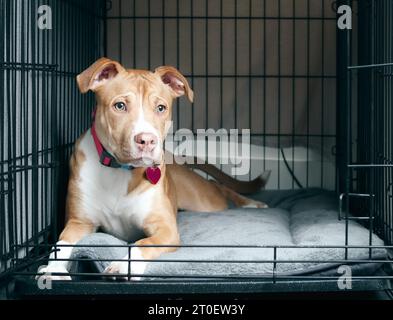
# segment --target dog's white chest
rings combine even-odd
[[[104,231],[122,239],[129,241],[133,241],[139,238],[143,235],[142,231],[143,221],[150,212],[155,192],[155,188],[149,188],[148,190],[137,195],[128,195],[128,185],[132,178],[132,171],[120,169],[115,169],[106,167],[99,163],[97,154],[91,136],[90,131],[88,131],[80,143],[80,147],[85,154],[86,160],[83,164],[80,171],[80,180],[79,185],[81,192],[81,200],[85,215],[95,224],[101,227]]]

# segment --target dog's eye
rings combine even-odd
[[[167,108],[166,106],[162,105],[158,105],[156,108],[156,112],[161,113],[165,112]]]
[[[125,104],[126,103],[120,102],[114,104],[114,108],[118,111],[123,111],[123,112],[127,110],[127,108]]]

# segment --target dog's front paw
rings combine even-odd
[[[72,280],[71,276],[70,276],[68,271],[65,267],[56,265],[53,266],[49,265],[47,266],[43,266],[39,267],[38,272],[37,270],[36,280],[68,280],[66,281]]]
[[[112,274],[115,276],[111,277],[105,277],[105,279],[118,280],[127,280],[128,278],[127,276],[129,271],[128,264],[128,262],[115,261],[115,262],[110,263],[110,264],[104,271],[105,274]]]
[[[127,280],[129,279],[135,281],[142,279],[141,275],[143,275],[146,267],[147,262],[141,261],[113,261],[104,271],[105,274],[113,274],[114,276],[108,278],[114,279]],[[142,260],[143,258],[139,248],[131,248],[131,259],[135,259]],[[129,255],[123,258],[125,260],[129,260]]]

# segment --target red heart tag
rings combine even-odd
[[[146,170],[146,177],[152,184],[156,184],[160,179],[161,175],[161,171],[159,167],[148,167]]]

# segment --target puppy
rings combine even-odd
[[[159,67],[153,72],[142,70],[127,70],[117,62],[106,58],[101,58],[78,76],[77,81],[81,93],[91,91],[95,93],[97,104],[92,126],[77,140],[70,162],[70,177],[66,205],[66,225],[60,236],[56,253],[51,253],[49,265],[39,271],[54,279],[70,279],[67,268],[73,245],[85,236],[100,229],[119,238],[129,242],[137,240],[131,250],[131,259],[144,260],[154,259],[163,253],[173,251],[176,247],[165,247],[165,245],[180,245],[176,219],[178,209],[206,212],[221,211],[227,209],[229,199],[237,206],[250,207],[267,207],[264,203],[252,200],[240,195],[237,191],[247,193],[259,190],[265,183],[264,179],[258,178],[250,182],[240,182],[224,174],[212,165],[202,165],[196,167],[212,175],[218,181],[207,181],[187,167],[174,164],[165,165],[163,144],[170,126],[173,100],[184,95],[192,102],[193,92],[184,76],[175,68],[168,66]],[[125,276],[130,273],[133,280],[140,279],[145,270],[146,261],[131,262],[121,261],[111,263],[106,270],[107,273]]]

